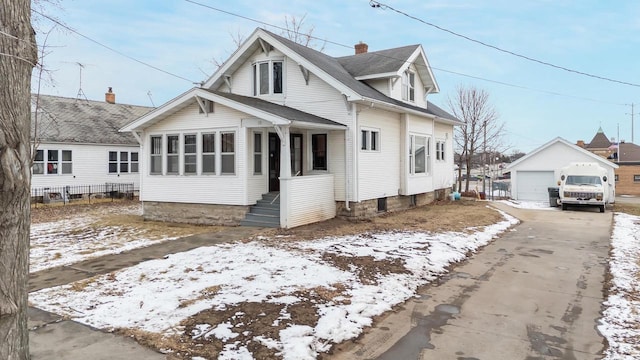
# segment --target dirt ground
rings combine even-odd
[[[256,359],[281,359],[276,349],[254,339],[261,336],[279,341],[279,331],[293,324],[315,326],[318,320],[317,306],[332,302],[350,303],[349,296],[342,284],[336,284],[331,287],[302,290],[293,295],[305,300],[294,304],[282,304],[246,302],[220,309],[209,309],[202,311],[183,321],[177,330],[179,334],[167,337],[134,329],[116,329],[118,333],[135,338],[140,343],[155,349],[170,352],[169,359],[190,359],[196,355],[206,359],[216,359],[225,346],[238,343],[246,346]],[[357,221],[336,219],[291,229],[267,229],[260,236],[259,241],[281,245],[291,242],[325,237],[385,232],[408,231],[436,232],[463,231],[471,227],[479,227],[499,222],[502,217],[498,212],[487,207],[487,203],[472,201],[445,201],[404,211],[384,214],[372,219]],[[333,254],[324,254],[323,260],[339,268],[355,271],[363,284],[376,283],[376,274],[402,273],[408,271],[402,261],[376,260],[370,256],[356,257],[346,257]],[[68,206],[62,210],[52,208],[46,209],[42,208],[34,209],[32,217],[34,222],[72,216],[78,212],[101,211],[110,214],[105,220],[116,217],[119,222],[129,219],[130,225],[142,223],[141,216],[117,215],[125,204],[106,203],[87,208],[83,206],[76,208]],[[231,324],[235,333],[240,333],[237,337],[224,340],[205,334],[223,322]],[[201,297],[213,297],[219,289],[212,288],[203,290]],[[279,318],[283,311],[292,314],[290,319]],[[163,224],[169,228],[176,224]]]

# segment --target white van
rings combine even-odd
[[[573,163],[561,169],[560,174],[559,187],[559,203],[564,211],[569,206],[597,206],[601,213],[605,212],[605,207],[610,201],[607,180],[607,170],[601,167],[596,163],[586,162],[581,163]]]

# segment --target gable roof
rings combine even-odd
[[[301,124],[308,128],[343,129],[347,127],[337,122],[285,106],[269,102],[262,99],[235,94],[198,88],[192,88],[186,92],[123,127],[120,131],[136,131],[147,127],[164,119],[174,113],[198,101],[198,98],[209,100],[270,122],[276,125]]]
[[[131,133],[120,133],[119,129],[126,124],[147,113],[154,108],[150,107],[122,104],[113,104],[102,101],[96,101],[39,94],[37,98],[38,103],[37,134],[36,141],[43,143],[72,143],[126,145],[140,145]],[[35,123],[35,114],[32,110],[31,120],[32,122],[31,139],[34,139]],[[35,109],[36,95],[32,95],[32,108]]]
[[[609,167],[618,168],[618,165],[607,160],[600,156],[596,155],[591,152],[580,147],[560,137],[556,137],[556,138],[537,148],[533,150],[524,156],[509,165],[506,169],[510,170],[516,167],[523,162],[539,153],[552,145],[557,143],[561,143],[569,147],[574,150],[582,153],[586,155],[594,160],[594,162],[598,162],[604,165]]]
[[[204,83],[203,88],[216,89],[224,83],[225,75],[232,73],[245,61],[249,59],[250,55],[261,47],[261,40],[270,44],[302,66],[307,68],[317,76],[343,93],[349,100],[374,102],[388,105],[393,108],[437,118],[442,121],[457,124],[462,123],[452,115],[439,108],[435,112],[431,111],[432,103],[428,102],[427,108],[418,107],[387,96],[362,81],[358,80],[335,58],[263,29],[258,28],[214,74]],[[419,45],[412,53],[416,58],[426,60]],[[389,64],[384,65],[385,69],[395,67],[400,63],[396,60],[391,61],[386,57]],[[353,68],[356,67],[355,59],[361,58],[355,55],[351,60],[343,60]],[[383,59],[377,51],[378,56],[370,57],[362,57],[369,59]],[[407,66],[408,59],[400,61]],[[393,58],[402,59],[402,56],[394,56]],[[409,50],[401,47],[403,53]],[[425,69],[429,67],[425,64]]]
[[[596,134],[589,144],[586,145],[586,148],[593,149],[602,149],[607,148],[612,145],[612,144],[603,131],[600,127],[598,131]]]

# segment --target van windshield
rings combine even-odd
[[[569,175],[566,180],[566,184],[571,185],[602,185],[600,177],[596,176],[590,176],[584,175],[580,176],[576,175]]]

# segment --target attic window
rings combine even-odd
[[[281,94],[283,93],[283,61],[277,61],[269,60],[271,61],[258,62],[253,65],[253,78],[254,90],[253,92],[254,96],[260,95]]]
[[[204,104],[204,108],[201,106],[197,107],[199,108],[199,113],[201,114],[205,113],[205,111],[203,110],[205,109],[207,110],[206,112],[209,113],[213,113],[214,111],[214,102],[209,100],[204,100],[203,98],[202,103]]]
[[[407,100],[413,102],[415,101],[415,72],[408,70],[403,73],[402,80],[403,81],[402,86],[402,99]]]

